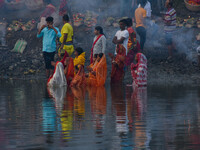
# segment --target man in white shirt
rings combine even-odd
[[[115,35],[115,37],[114,37],[112,42],[115,44],[121,44],[125,47],[126,51],[126,55],[127,53],[127,48],[129,36],[128,30],[127,32],[126,27],[126,21],[127,20],[123,19],[119,21],[120,28],[121,29],[117,31]],[[115,53],[116,55],[116,50]]]
[[[145,0],[144,1],[145,4],[144,9],[145,9],[147,13],[146,12],[146,17],[151,18],[151,11],[152,13],[151,7],[151,3],[149,1]],[[139,2],[138,8],[142,6],[141,5]]]

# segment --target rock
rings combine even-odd
[[[14,67],[13,66],[9,66],[9,70],[12,71]]]
[[[25,63],[27,61],[25,60],[21,60],[22,63]]]

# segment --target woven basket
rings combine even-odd
[[[25,0],[25,4],[28,9],[32,11],[38,10],[42,8],[43,8],[44,4],[43,0]]]
[[[197,11],[195,12],[200,11],[200,5],[192,5],[188,3],[188,0],[184,0],[186,8],[191,11]]]
[[[6,8],[10,10],[18,10],[23,9],[25,5],[24,0],[22,0],[18,2],[9,2],[6,0],[5,0]]]

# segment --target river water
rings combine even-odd
[[[200,150],[200,88],[196,87],[172,86],[174,87],[164,86],[149,86],[145,88],[132,89],[131,87],[121,86],[110,86],[108,83],[105,88],[80,88],[66,89],[68,88],[47,89],[45,81],[31,80],[0,80],[0,149],[11,150],[15,149],[24,150],[31,150],[35,149],[42,150],[50,149],[55,150],[67,149],[74,150],[138,150],[187,150],[191,149]]]

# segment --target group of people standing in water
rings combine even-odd
[[[85,66],[86,59],[84,50],[80,46],[74,49],[73,42],[73,29],[69,22],[69,18],[68,15],[64,15],[63,18],[64,25],[61,31],[57,28],[53,26],[53,18],[51,17],[46,18],[47,25],[42,27],[38,32],[38,37],[43,37],[43,54],[45,62],[47,77],[49,78],[47,85],[50,86],[62,86],[66,85],[74,87],[83,86],[95,86],[97,87],[102,86],[105,84],[107,77],[107,70],[106,47],[106,38],[103,32],[103,28],[100,26],[95,27],[94,32],[95,36],[91,50],[90,59],[90,66]],[[137,86],[146,86],[147,82],[147,60],[144,54],[141,52],[139,43],[136,39],[136,33],[132,27],[132,18],[124,19],[119,21],[120,29],[114,37],[112,42],[116,45],[116,49],[114,54],[108,52],[108,55],[111,59],[112,64],[111,77],[111,83],[120,83],[124,80],[125,71],[130,70],[133,78],[133,84]],[[56,37],[60,38],[60,43],[61,45],[58,51],[58,54],[60,58],[60,61],[54,62],[54,57],[56,50]],[[76,58],[71,58],[73,52]],[[133,64],[135,58],[137,64]]]

